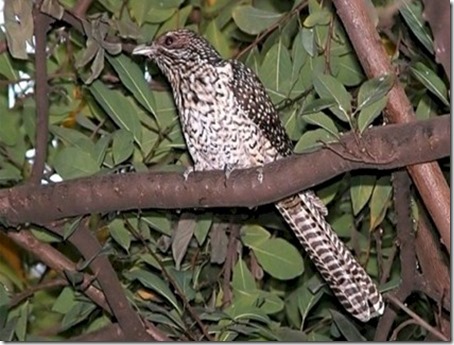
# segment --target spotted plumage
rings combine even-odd
[[[180,117],[184,136],[196,170],[228,170],[253,167],[262,165],[292,154],[292,144],[264,87],[253,71],[239,61],[223,59],[205,39],[190,30],[182,29],[165,33],[149,45],[143,45],[136,48],[133,53],[145,55],[154,60],[169,81]],[[373,282],[325,220],[326,208],[312,191],[306,191],[276,203],[277,208],[291,228],[340,302],[353,316],[365,322],[383,312],[384,306],[381,296]]]

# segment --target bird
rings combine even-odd
[[[293,154],[293,144],[283,126],[277,111],[260,79],[252,70],[240,61],[235,59],[224,59],[206,39],[192,30],[184,28],[168,31],[148,43],[139,45],[132,51],[133,55],[142,55],[155,63],[169,83],[178,112],[182,130],[188,150],[194,164],[185,175],[185,179],[193,171],[224,170],[227,176],[232,170],[259,167]],[[326,207],[313,191],[307,190],[276,202],[275,206],[294,233],[296,237],[340,303],[352,316],[363,322],[367,322],[372,318],[382,315],[384,310],[383,298],[373,281],[333,230],[325,218],[327,211]]]

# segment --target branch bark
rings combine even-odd
[[[153,339],[146,333],[145,328],[138,315],[132,308],[119,281],[116,273],[109,261],[106,255],[102,254],[102,248],[98,241],[88,227],[88,218],[81,221],[77,230],[72,233],[68,239],[77,249],[81,253],[85,260],[90,262],[89,265],[95,276],[104,294],[113,314],[116,318],[126,338],[130,341],[149,341]],[[63,236],[63,229],[57,224],[45,224],[46,228],[59,236]]]
[[[92,213],[122,210],[155,208],[168,209],[212,207],[253,207],[273,202],[320,183],[345,172],[358,169],[393,169],[407,165],[439,159],[450,155],[450,135],[449,116],[442,116],[428,120],[409,124],[391,125],[369,129],[363,134],[360,148],[352,134],[344,135],[338,144],[334,144],[312,153],[293,156],[273,163],[263,167],[264,180],[259,182],[257,168],[233,171],[226,183],[224,173],[220,171],[196,172],[190,175],[188,181],[184,181],[182,173],[161,172],[131,173],[115,175],[94,176],[41,186],[21,185],[0,191],[0,218],[5,224],[14,225],[30,222],[43,223],[62,218]]]
[[[386,75],[395,75],[394,69],[381,42],[378,34],[367,12],[366,3],[362,0],[332,0],[342,21],[363,68],[370,78]],[[409,166],[408,170],[441,236],[442,242],[450,253],[450,190],[438,164],[434,162],[430,163]],[[388,103],[384,114],[392,123],[404,123],[416,120],[413,108],[401,84],[398,81],[388,95]]]
[[[33,7],[34,27],[34,33],[36,41],[35,50],[35,77],[36,83],[35,90],[37,125],[36,123],[35,156],[30,178],[30,182],[34,184],[39,184],[42,178],[44,171],[48,148],[48,121],[49,103],[48,94],[47,57],[46,49],[47,47],[47,33],[50,24],[53,20],[49,17],[41,13],[39,9],[40,1]]]

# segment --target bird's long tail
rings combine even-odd
[[[325,207],[313,192],[307,191],[288,198],[277,203],[276,206],[289,225],[317,268],[345,309],[358,319],[364,322],[383,313],[384,305],[381,295],[372,280],[331,228],[324,218],[327,212]]]

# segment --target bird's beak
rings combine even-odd
[[[156,51],[156,48],[152,45],[148,46],[144,44],[137,46],[132,52],[133,55],[145,55],[149,57],[154,55]]]

